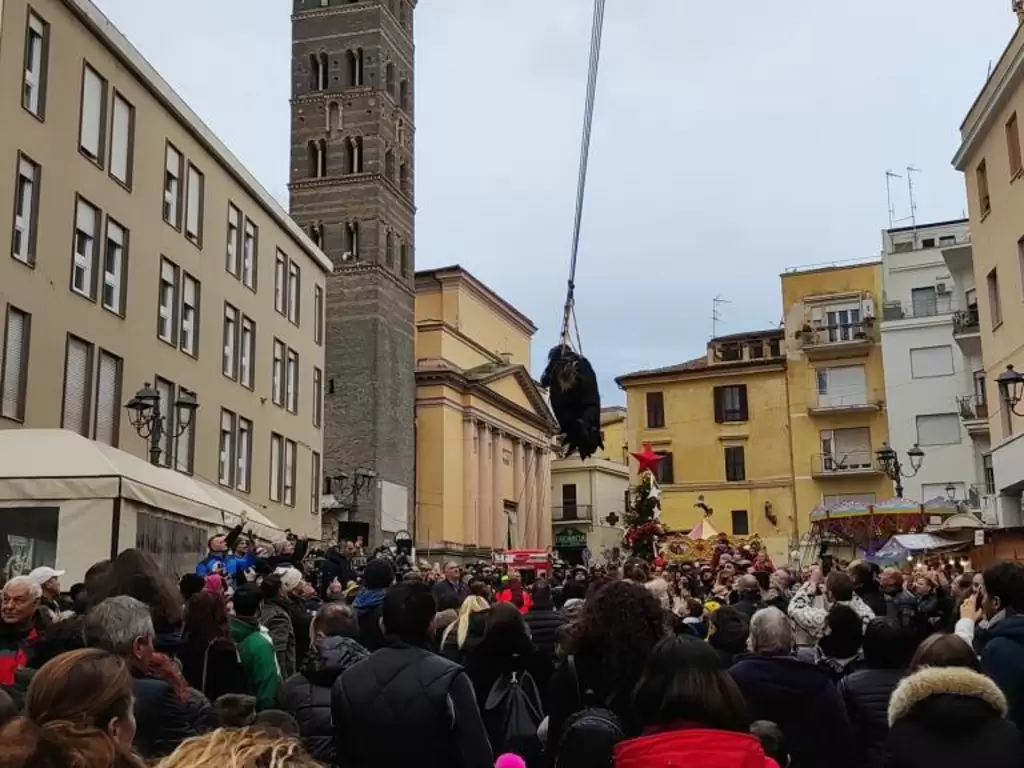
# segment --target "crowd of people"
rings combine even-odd
[[[827,556],[806,569],[775,568],[766,554],[719,547],[710,563],[614,562],[600,568],[553,567],[537,577],[487,563],[416,567],[400,553],[379,552],[367,558],[352,541],[313,558],[305,542],[287,539],[265,549],[254,546],[239,528],[210,540],[208,555],[177,583],[145,552],[132,548],[89,569],[83,582],[63,592],[60,572],[44,567],[5,582],[0,616],[0,768],[214,767],[401,766],[460,768],[573,768],[577,766],[735,768],[942,768],[1024,766],[1024,566],[1004,562],[975,575],[950,569],[880,569],[865,561],[837,563]]]

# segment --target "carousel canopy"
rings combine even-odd
[[[949,539],[929,533],[920,533],[916,534],[901,534],[895,535],[876,553],[879,558],[886,557],[914,552],[940,550],[958,547],[963,545],[967,542]]]
[[[700,521],[687,535],[690,539],[697,540],[701,540],[714,538],[718,536],[719,532],[711,525],[709,521],[705,518]]]

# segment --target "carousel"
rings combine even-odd
[[[824,546],[852,549],[852,556],[874,557],[884,545],[897,535],[920,534],[942,526],[944,522],[959,511],[955,503],[941,497],[922,503],[899,497],[873,504],[850,501],[827,507],[820,505],[810,513],[810,545],[820,552]]]
[[[669,563],[694,562],[712,562],[715,558],[716,551],[725,546],[731,549],[746,549],[755,555],[762,547],[762,543],[756,534],[748,536],[732,536],[719,532],[705,517],[687,533],[672,532],[659,541],[660,557]]]

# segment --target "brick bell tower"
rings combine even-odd
[[[369,543],[376,547],[400,529],[411,531],[415,488],[414,402],[414,138],[413,73],[414,65],[413,16],[416,0],[293,0],[292,50],[290,213],[332,260],[335,271],[328,279],[326,295],[323,464],[326,500],[336,499],[338,506],[323,513],[324,540],[336,541],[342,520],[369,523]]]

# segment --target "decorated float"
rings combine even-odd
[[[815,547],[830,546],[846,547],[855,550],[853,554],[872,557],[896,535],[925,533],[926,529],[941,526],[944,520],[958,512],[957,504],[946,499],[938,498],[923,503],[898,497],[874,504],[851,501],[844,502],[830,507],[818,506],[810,514],[810,540]]]

